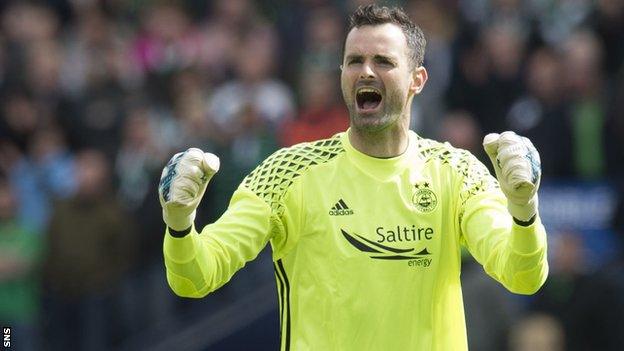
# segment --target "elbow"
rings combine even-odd
[[[538,292],[541,287],[544,284],[535,284],[531,285],[513,286],[508,287],[509,291],[515,294],[524,295],[532,295]]]
[[[170,285],[171,289],[177,296],[187,298],[196,298],[196,299],[205,297],[208,293],[202,294],[197,291],[191,291],[178,288],[174,287]]]
[[[193,298],[197,299],[202,298],[208,295],[207,293],[203,294],[196,292],[192,292],[176,290],[172,288],[172,290],[177,296],[185,298]]]
[[[167,272],[167,278],[168,284],[171,289],[176,295],[180,297],[191,298],[202,298],[208,295],[210,291],[209,289],[198,289],[193,282],[183,277],[174,274],[170,272]]]
[[[512,284],[507,285],[507,289],[513,293],[523,295],[532,295],[538,292],[540,288],[544,285],[548,275],[548,266],[546,263],[537,267],[533,270],[526,272],[517,273],[514,278]]]

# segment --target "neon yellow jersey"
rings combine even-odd
[[[514,293],[533,294],[545,281],[548,269],[546,257],[546,233],[539,219],[529,227],[516,226],[506,209],[506,199],[484,165],[469,153],[438,142],[421,138],[411,131],[409,147],[401,156],[389,159],[372,158],[353,149],[345,132],[330,139],[301,144],[277,151],[248,175],[233,195],[229,208],[218,221],[181,239],[165,235],[164,250],[168,281],[173,290],[181,296],[202,297],[226,283],[246,262],[255,258],[268,241],[272,247],[281,317],[281,350],[466,350],[467,344],[460,279],[460,248],[464,244],[487,273]]]

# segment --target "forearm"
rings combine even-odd
[[[491,256],[485,264],[485,270],[492,276],[498,276],[498,279],[509,291],[520,294],[533,294],[542,286],[546,279],[548,272],[548,267],[546,256],[545,232],[541,222],[537,222],[528,227],[523,227],[513,224],[509,235],[509,239],[506,246],[502,248],[499,252]]]
[[[485,136],[483,144],[495,171],[499,187],[491,187],[477,195],[470,197],[463,208],[462,232],[472,254],[484,267],[487,273],[503,284],[510,291],[522,294],[532,294],[540,288],[547,277],[548,267],[546,256],[546,234],[539,218],[537,192],[540,184],[541,170],[539,154],[529,139],[517,135],[513,132],[508,131],[501,134],[492,133]],[[472,190],[484,187],[476,182],[468,183],[473,186]],[[479,168],[477,164],[475,171],[478,180]]]
[[[468,247],[472,254],[483,266],[486,272],[514,293],[525,294],[535,293],[543,284],[548,274],[546,232],[538,216],[533,224],[526,227],[521,226],[515,223],[507,212],[503,203],[492,199],[482,199],[480,207],[467,214],[463,228]]]
[[[177,295],[185,297],[203,297],[211,291],[211,267],[215,266],[210,255],[205,253],[205,249],[201,247],[201,242],[198,234],[193,227],[188,235],[180,238],[176,238],[171,235],[168,229],[165,235],[163,250],[168,283],[172,289]]]

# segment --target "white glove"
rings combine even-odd
[[[537,191],[540,183],[541,173],[541,168],[539,154],[529,139],[517,135],[513,132],[508,131],[501,134],[492,133],[485,136],[483,143],[486,152],[491,160],[502,191],[508,199],[508,211],[515,219],[524,222],[530,222],[538,212],[538,200]]]
[[[160,202],[163,209],[163,218],[168,227],[176,231],[183,231],[191,227],[194,221],[197,207],[205,191],[207,184],[214,174],[219,170],[220,162],[216,155],[209,153],[204,153],[201,149],[191,148],[183,152],[175,154],[164,168],[161,177],[158,190]]]

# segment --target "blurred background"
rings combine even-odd
[[[156,189],[161,170],[172,154],[192,146],[216,153],[224,162],[201,204],[198,227],[217,219],[226,207],[231,194],[245,175],[277,148],[333,135],[348,128],[348,117],[339,88],[339,69],[348,13],[367,1],[309,0],[217,0],[213,1],[81,0],[0,1],[0,326],[11,326],[14,350],[278,350],[278,307],[270,255],[267,249],[220,290],[201,300],[178,298],[167,288],[161,254],[164,229]],[[422,0],[388,2],[403,6],[424,30],[428,43],[424,62],[431,78],[413,105],[412,128],[425,137],[449,141],[485,160],[480,144],[484,133],[513,130],[530,138],[541,152],[543,172],[539,207],[549,234],[550,279],[534,297],[513,296],[496,283],[466,254],[462,277],[470,348],[476,350],[620,350],[624,342],[624,273],[622,240],[624,223],[624,0]]]

